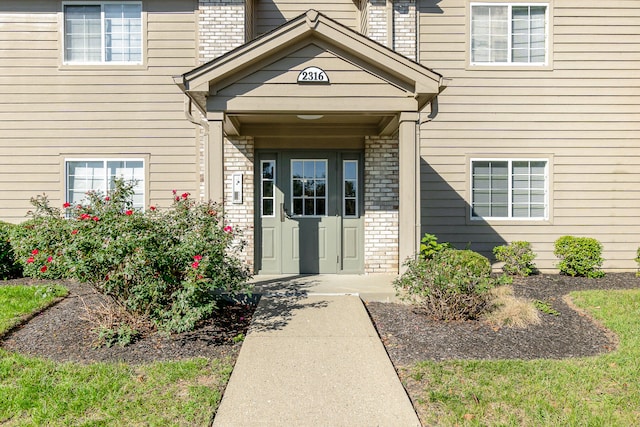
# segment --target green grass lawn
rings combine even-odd
[[[107,426],[129,426],[133,425],[158,426],[182,426],[207,425],[221,398],[221,391],[228,380],[232,369],[231,360],[212,360],[201,358],[177,362],[166,362],[137,366],[102,363],[87,365],[72,363],[58,363],[25,356],[0,350],[0,424],[10,426],[58,425]],[[39,287],[1,286],[0,291],[0,335],[24,314],[50,303],[55,297]]]
[[[640,425],[640,290],[622,291],[584,291],[571,294],[575,303],[588,311],[603,324],[617,334],[620,340],[619,348],[614,352],[597,357],[557,360],[513,361],[469,361],[421,362],[404,371],[402,375],[410,388],[419,387],[417,408],[424,425],[452,426],[456,425],[489,426],[625,426]]]

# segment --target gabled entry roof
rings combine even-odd
[[[238,128],[241,122],[250,123],[250,115],[263,114],[357,114],[385,118],[402,111],[421,111],[443,88],[441,75],[411,60],[314,10],[310,10],[268,33],[174,79],[181,88],[205,115],[209,112],[221,112],[230,117],[236,117],[234,127]],[[301,69],[310,66],[322,65],[329,75],[330,85],[302,85],[295,80]],[[386,126],[381,120],[379,128]]]

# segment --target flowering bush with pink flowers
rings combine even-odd
[[[239,231],[226,224],[218,206],[212,203],[197,203],[187,192],[180,195],[175,191],[173,205],[164,211],[156,207],[143,212],[134,209],[131,204],[133,186],[122,181],[117,181],[114,189],[106,196],[96,192],[88,193],[88,204],[72,206],[66,202],[61,209],[51,207],[45,195],[31,199],[35,209],[31,214],[32,219],[22,224],[12,236],[11,244],[26,276],[41,278],[73,278],[93,286],[102,293],[110,296],[131,313],[149,318],[161,329],[171,332],[179,332],[193,329],[199,321],[210,316],[223,296],[247,293],[250,274],[239,255],[241,248]]]

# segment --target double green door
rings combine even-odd
[[[259,273],[272,274],[362,273],[364,264],[362,177],[361,152],[343,151],[285,151],[281,152],[258,152],[256,164],[256,188],[257,210],[256,257]]]

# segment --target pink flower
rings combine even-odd
[[[108,195],[106,198],[105,196],[105,201],[110,201],[110,197]]]
[[[43,273],[47,271],[47,266],[45,265],[41,267],[40,270]]]
[[[39,251],[38,249],[34,249],[32,252],[32,255],[36,255],[40,252]]]
[[[79,204],[75,207],[78,209],[82,209],[82,205]]]
[[[176,201],[180,201],[180,197],[177,196],[175,199]]]
[[[193,267],[191,268],[197,269],[199,267],[199,263],[198,261],[194,261],[191,266]]]
[[[96,222],[99,221],[99,217],[95,216],[91,219],[94,219],[92,220]]]
[[[230,226],[229,225],[225,226],[223,230],[227,233],[231,233],[233,230],[234,229]]]
[[[78,234],[78,230],[76,229],[75,229],[70,233],[73,235],[74,235]]]
[[[172,194],[175,195],[177,194],[177,190],[173,189],[175,190],[172,190]]]
[[[49,256],[47,259],[47,263],[51,263],[53,259],[52,256]]]
[[[148,208],[152,211],[155,211],[156,209],[156,207],[154,206],[150,206],[150,208]]]
[[[197,255],[192,258],[196,261],[198,261],[202,260],[202,256],[201,255]]]
[[[70,207],[72,205],[68,202],[66,202],[63,204],[63,208],[65,208],[65,209]]]
[[[84,213],[80,215],[80,220],[84,220],[89,219],[92,217],[89,214],[85,213]]]
[[[185,193],[182,194],[182,198],[185,199],[187,199],[190,194],[190,193],[185,192]]]
[[[34,257],[30,257],[27,259],[27,263],[33,263],[34,261]]]
[[[128,210],[124,212],[126,213],[125,214],[128,216],[132,215],[133,214],[133,210]]]

